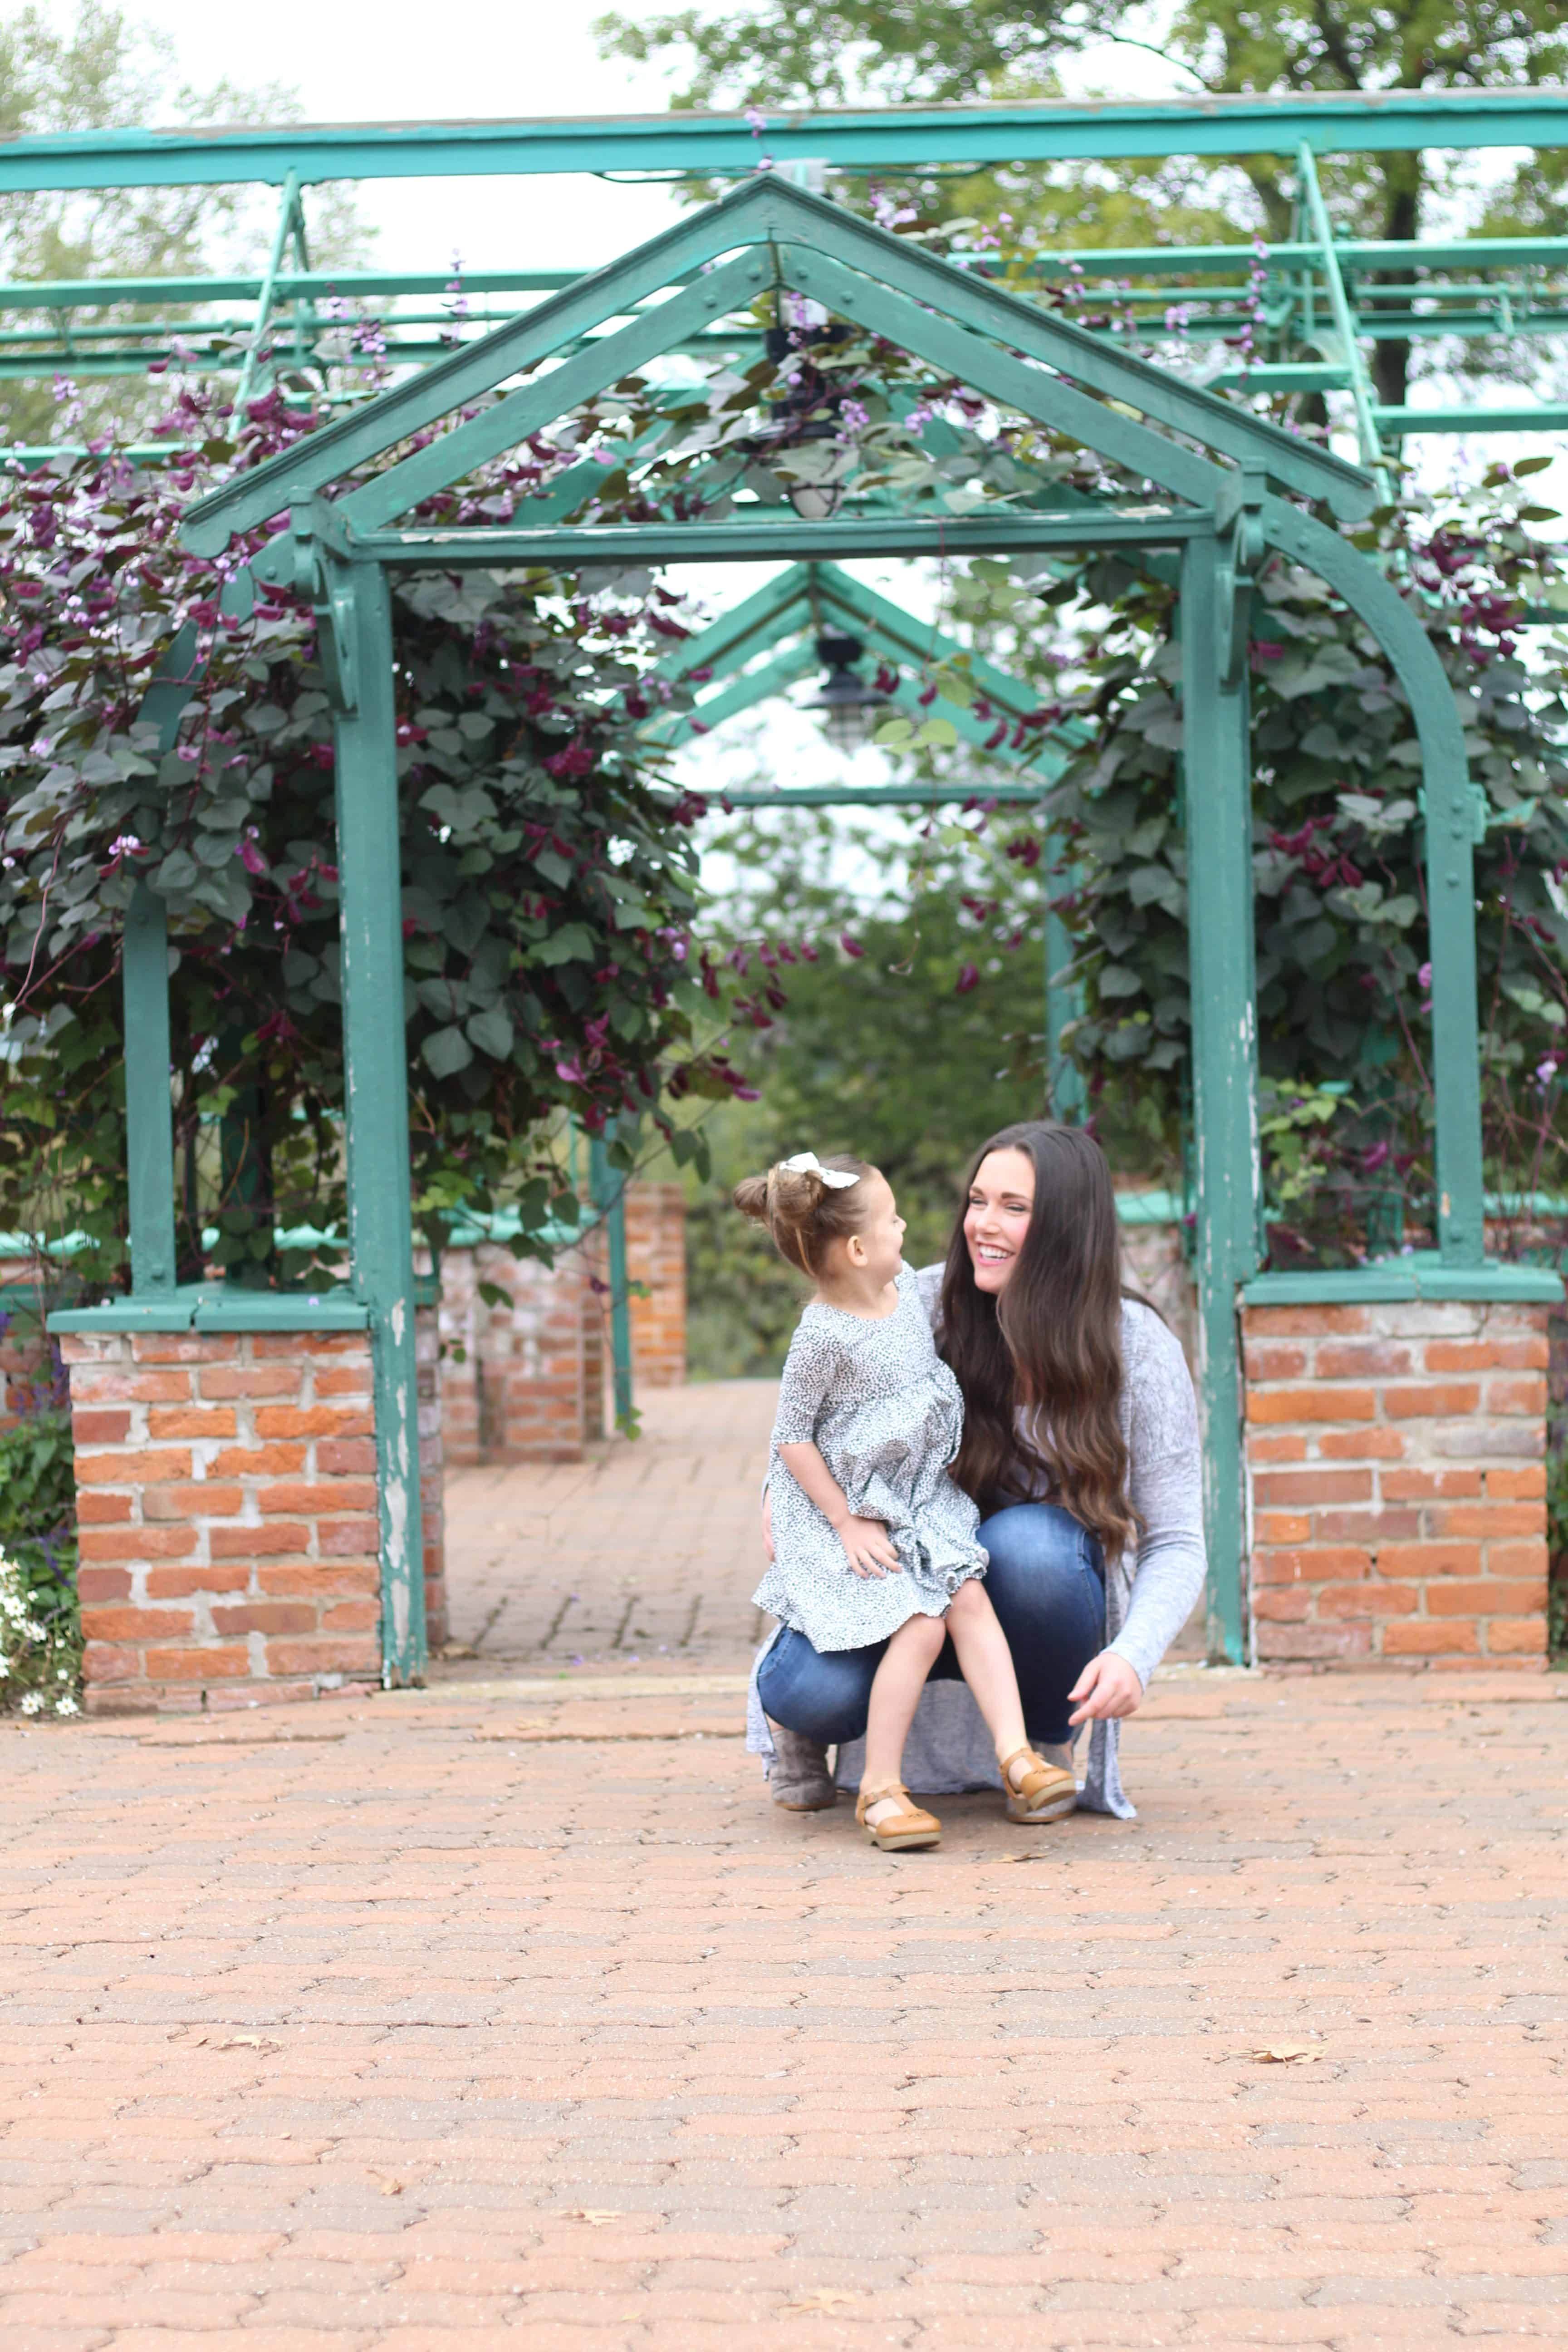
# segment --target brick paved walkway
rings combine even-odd
[[[762,1571],[757,1515],[776,1394],[773,1381],[736,1381],[642,1392],[643,1430],[635,1444],[617,1438],[591,1447],[583,1464],[468,1469],[447,1474],[447,1524],[453,1637],[488,1660],[538,1664],[658,1662],[740,1669],[749,1662],[764,1623],[749,1601]]]
[[[666,1658],[637,1666],[479,1670],[440,1689],[199,1720],[0,1727],[0,2341],[7,2352],[214,2352],[232,2336],[268,2352],[734,2352],[1294,2347],[1347,2351],[1568,2334],[1567,1693],[1560,1680],[1444,1675],[1279,1681],[1189,1673],[1161,1682],[1126,1743],[1138,1824],[1079,1817],[1043,1835],[1009,1828],[991,1800],[947,1801],[944,1849],[893,1861],[860,1843],[849,1814],[793,1818],[769,1809],[738,1739],[739,1675]],[[645,1532],[648,1572],[702,1531],[661,1506]],[[615,1554],[578,1492],[577,1560]],[[561,1528],[537,1531],[536,1578],[548,1583]],[[708,1506],[716,1546],[735,1501],[718,1485]],[[1265,2064],[1253,2053],[1294,2044],[1319,2056]]]

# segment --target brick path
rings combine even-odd
[[[0,2339],[7,2352],[197,2352],[236,2334],[262,2352],[692,2352],[1184,2347],[1426,2347],[1494,2336],[1568,2337],[1568,2137],[1563,2088],[1568,1713],[1555,1678],[1385,1675],[1286,1680],[1181,1673],[1161,1683],[1126,1744],[1138,1824],[1076,1818],[1043,1836],[1008,1828],[992,1801],[946,1801],[942,1852],[889,1860],[859,1842],[848,1813],[796,1819],[769,1809],[736,1736],[740,1678],[708,1664],[560,1667],[546,1671],[212,1719],[0,1727]],[[679,1518],[665,1496],[646,1528],[648,1567],[723,1535],[748,1477],[738,1467]],[[572,1504],[577,1559],[610,1559],[588,1484]],[[546,1584],[561,1525],[530,1535]],[[1321,2051],[1315,2061],[1258,2063],[1268,2045]]]
[[[749,1601],[761,1572],[757,1512],[777,1389],[771,1381],[735,1381],[638,1393],[644,1430],[635,1444],[618,1439],[589,1446],[584,1463],[467,1469],[447,1475],[447,1507],[453,1637],[489,1660],[570,1665],[574,1662],[658,1662],[741,1669],[750,1661],[764,1622]]]

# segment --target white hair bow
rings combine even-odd
[[[782,1168],[793,1173],[809,1173],[816,1175],[829,1189],[844,1189],[855,1185],[860,1180],[856,1173],[824,1167],[815,1153],[808,1150],[797,1154],[780,1162]]]

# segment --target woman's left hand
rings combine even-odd
[[[1143,1685],[1134,1667],[1118,1653],[1105,1649],[1091,1660],[1068,1696],[1077,1705],[1068,1723],[1075,1727],[1087,1721],[1127,1717],[1137,1710],[1143,1696]]]

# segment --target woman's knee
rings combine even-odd
[[[1057,1506],[1036,1504],[1010,1507],[984,1522],[978,1533],[991,1558],[985,1590],[1005,1628],[1073,1631],[1075,1636],[1103,1611],[1103,1582],[1098,1572],[1091,1539],[1080,1523]]]
[[[802,1634],[790,1631],[783,1633],[762,1663],[758,1675],[758,1694],[765,1714],[787,1729],[830,1745],[861,1737],[866,1727],[868,1695],[882,1645],[865,1651],[817,1653]]]

